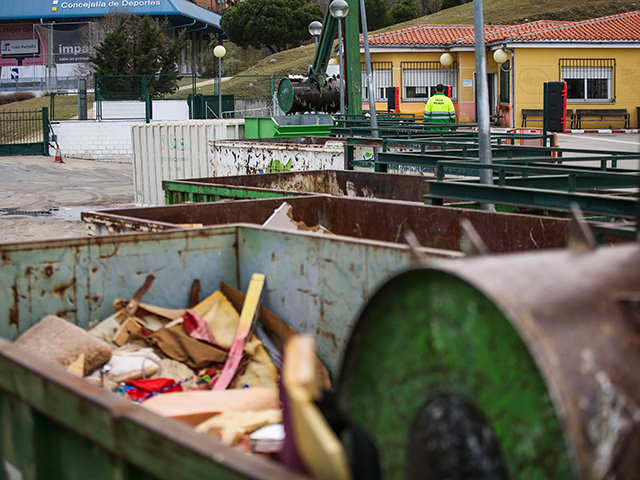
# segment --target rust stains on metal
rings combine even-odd
[[[596,393],[596,414],[588,421],[587,432],[590,440],[594,446],[595,456],[593,463],[594,479],[617,478],[634,478],[638,471],[630,471],[618,477],[620,465],[637,463],[637,446],[640,422],[640,410],[637,404],[630,400],[626,394],[618,389],[604,371],[600,371],[595,374],[595,379],[598,386]],[[628,441],[631,435],[635,436],[635,441]]]
[[[9,316],[9,325],[14,326],[18,331],[19,327],[19,315],[18,311],[19,299],[17,284],[15,284],[11,287],[13,294],[13,303],[10,309]]]
[[[338,342],[335,334],[331,332],[325,330],[318,327],[316,330],[317,335],[330,340],[337,349],[338,346]]]
[[[73,279],[70,283],[62,284],[57,285],[53,287],[52,292],[55,295],[61,298],[64,298],[65,294],[66,294],[67,290],[75,286],[76,284],[76,278],[73,278]]]
[[[518,255],[477,257],[460,262],[448,262],[443,270],[464,279],[492,300],[505,314],[524,341],[545,380],[563,428],[577,478],[604,480],[610,478],[635,479],[640,468],[640,346],[640,333],[632,311],[620,305],[621,292],[633,292],[640,281],[640,245],[630,244],[579,252],[569,250],[525,253]]]
[[[70,310],[66,309],[68,310],[60,310],[55,312],[55,315],[59,317],[65,319],[67,319],[71,316],[68,314],[74,314],[77,312],[74,310]]]

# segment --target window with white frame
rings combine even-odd
[[[376,94],[374,100],[376,102],[386,101],[387,97],[387,87],[393,86],[392,77],[392,62],[372,62],[371,64],[373,80],[373,84]],[[363,102],[369,101],[369,85],[367,76],[365,63],[361,63],[362,81],[362,96]]]
[[[438,61],[436,62],[401,62],[402,80],[402,100],[406,102],[416,101],[425,102],[435,93],[435,89],[438,84],[452,87],[452,99],[457,101],[457,89],[458,67],[456,61],[449,67],[445,67]]]
[[[615,59],[560,59],[560,77],[561,81],[565,81],[567,85],[567,101],[573,103],[590,103],[615,102]]]

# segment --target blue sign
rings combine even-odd
[[[19,69],[17,68],[11,68],[11,79],[14,80],[18,80],[19,78]]]

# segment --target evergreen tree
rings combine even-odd
[[[234,7],[230,7],[225,10],[221,20],[221,26],[231,42],[243,48],[253,47],[257,49],[266,48],[273,54],[291,48],[298,47],[305,41],[311,38],[307,26],[314,20],[322,21],[323,15],[321,7],[306,0],[243,0]]]
[[[395,24],[411,20],[417,18],[418,14],[416,5],[414,0],[400,0],[394,5],[389,12],[390,19],[392,24]]]
[[[385,0],[365,0],[365,6],[368,32],[374,31],[385,27],[390,24],[389,19],[387,1]]]
[[[164,33],[168,22],[160,24],[148,16],[142,17],[128,15],[122,17],[115,29],[106,35],[100,45],[96,47],[94,56],[90,57],[90,62],[94,64],[96,75],[107,75],[116,77],[103,79],[100,87],[103,92],[108,91],[112,97],[127,98],[139,98],[143,90],[143,80],[141,76],[145,76],[147,91],[155,97],[174,91],[177,87],[178,62],[181,51],[186,44],[184,31],[180,33],[176,40],[169,39]]]

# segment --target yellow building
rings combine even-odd
[[[491,25],[485,26],[486,51],[490,109],[493,121],[507,127],[521,127],[523,123],[522,110],[543,109],[544,83],[563,81],[567,84],[567,111],[575,112],[580,109],[625,109],[631,117],[628,127],[637,129],[640,103],[640,10],[617,15],[576,22],[539,21],[515,26]],[[387,86],[400,87],[400,111],[422,115],[425,103],[438,83],[450,85],[459,123],[476,123],[476,78],[474,29],[472,25],[421,25],[416,27],[369,36],[370,53],[377,110],[387,111]],[[581,128],[625,128],[623,117],[597,122],[585,117]],[[368,85],[363,62],[363,102],[368,109]],[[541,117],[528,117],[527,126],[542,127]],[[573,126],[567,119],[567,130]],[[364,62],[364,49],[360,60]]]

